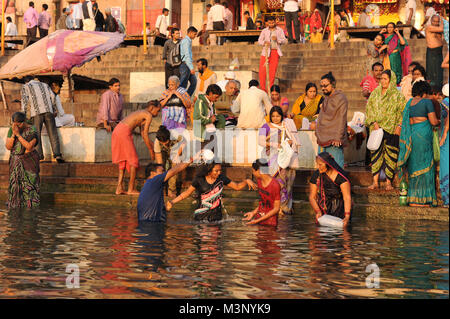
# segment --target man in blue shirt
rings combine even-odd
[[[195,74],[195,69],[193,64],[192,53],[192,40],[196,37],[198,32],[195,27],[192,26],[187,29],[187,36],[183,38],[180,43],[180,51],[182,63],[180,66],[180,86],[186,89],[189,95],[192,96],[196,90],[197,80]],[[188,81],[191,84],[187,90]]]
[[[166,172],[164,172],[164,168],[162,164],[152,163],[146,167],[145,173],[147,180],[139,195],[137,207],[139,221],[162,222],[166,222],[166,210],[164,200],[164,190],[165,184],[170,178],[184,170],[194,161],[192,157],[188,163],[180,163]]]

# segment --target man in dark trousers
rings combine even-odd
[[[163,60],[165,63],[165,87],[168,88],[168,80],[170,76],[175,75],[180,78],[180,66],[182,62],[181,58],[180,43],[180,32],[178,28],[173,28],[170,33],[171,33],[171,39],[169,39],[165,42],[163,52]]]

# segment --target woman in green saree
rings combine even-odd
[[[432,125],[437,126],[439,123],[431,100],[424,98],[429,90],[429,84],[424,81],[419,81],[413,85],[412,92],[413,98],[407,104],[403,113],[402,130],[400,138],[400,150],[398,162],[398,166],[402,172],[407,169],[408,175],[408,188],[407,203],[411,206],[437,206],[437,201],[435,183],[435,170],[433,152],[433,134]]]
[[[8,133],[6,144],[6,148],[11,151],[9,163],[9,191],[7,205],[9,209],[20,208],[24,207],[31,208],[39,206],[40,202],[40,188],[39,165],[40,161],[38,153],[35,148],[38,141],[38,137],[36,129],[25,122],[26,117],[24,113],[15,112],[12,117],[13,124]]]
[[[380,85],[371,93],[366,108],[366,125],[371,131],[383,128],[383,140],[378,150],[371,152],[371,167],[373,178],[373,183],[368,189],[375,189],[379,187],[379,177],[381,170],[384,170],[386,177],[386,190],[393,190],[392,184],[397,166],[397,161],[399,149],[399,137],[401,130],[402,113],[406,104],[406,100],[402,93],[396,87],[396,74],[390,70],[384,70],[380,80]]]
[[[385,43],[388,47],[387,48],[387,53],[389,57],[390,69],[395,73],[397,80],[397,85],[402,81],[402,76],[408,74],[408,67],[411,62],[411,55],[408,44],[404,38],[401,35],[393,22],[390,22],[380,33],[385,34]]]

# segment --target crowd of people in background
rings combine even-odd
[[[163,222],[172,207],[196,191],[198,206],[194,216],[196,220],[216,221],[222,219],[222,194],[224,185],[236,190],[259,188],[261,199],[260,205],[244,216],[249,222],[276,225],[279,214],[292,214],[293,188],[301,145],[298,129],[314,129],[318,145],[317,168],[311,177],[309,200],[318,220],[323,214],[338,216],[347,226],[351,220],[351,187],[344,163],[344,149],[349,143],[349,129],[347,121],[348,99],[337,87],[337,81],[331,72],[323,75],[319,83],[308,83],[291,108],[275,80],[278,62],[282,55],[281,46],[301,38],[321,43],[324,28],[318,10],[304,18],[304,28],[298,21],[299,11],[297,1],[285,1],[286,21],[291,21],[295,29],[288,31],[288,38],[271,15],[258,28],[248,13],[245,14],[248,29],[261,28],[258,44],[262,47],[258,80],[253,79],[241,91],[241,83],[233,71],[227,72],[224,78],[220,80],[205,58],[193,60],[192,42],[200,32],[191,25],[182,39],[178,27],[168,25],[168,10],[164,9],[158,18],[155,32],[162,40],[166,88],[159,99],[150,101],[145,109],[123,116],[123,97],[120,92],[120,80],[112,77],[107,91],[102,95],[97,117],[97,127],[112,133],[112,161],[120,168],[116,194],[138,195],[138,219]],[[412,206],[437,206],[437,192],[435,185],[436,165],[440,163],[440,188],[444,205],[448,206],[448,84],[443,88],[443,68],[448,68],[448,56],[444,59],[442,54],[445,23],[441,17],[431,14],[424,24],[427,42],[426,68],[411,59],[407,36],[403,36],[395,23],[389,23],[367,46],[367,73],[361,83],[362,93],[367,100],[365,122],[369,136],[382,129],[383,135],[379,148],[370,152],[370,166],[374,181],[369,190],[377,189],[385,179],[385,190],[393,190],[396,173],[408,181],[407,203]],[[73,116],[65,114],[58,97],[61,84],[53,82],[50,86],[36,79],[27,79],[22,91],[22,112],[14,114],[6,145],[12,152],[9,207],[25,206],[32,207],[39,204],[39,161],[43,159],[41,131],[45,123],[56,162],[63,162],[56,127],[73,123]],[[191,128],[202,149],[209,149],[217,130],[228,126],[258,130],[258,143],[262,148],[261,156],[251,167],[258,184],[248,179],[235,183],[222,173],[221,164],[214,159],[200,169],[190,187],[178,196],[176,186],[176,175],[185,169],[190,163],[180,163],[184,148],[182,140],[172,140],[170,131]],[[104,18],[95,1],[81,1],[70,10],[66,9],[56,26],[63,28],[117,32],[121,27],[106,8]],[[138,127],[153,163],[146,168],[147,180],[141,192],[137,191],[135,182],[139,161],[133,140],[133,131]],[[215,0],[215,4],[207,7],[206,30],[230,30],[232,14],[225,3]],[[26,15],[28,35],[34,36],[38,27],[41,36],[45,36],[51,22],[45,4],[40,15],[35,14],[32,2]],[[161,111],[162,121],[154,143],[149,138],[149,128],[152,121]],[[355,24],[344,10],[337,12],[337,28]],[[25,193],[17,190],[25,175],[29,184]],[[125,169],[131,174],[127,192],[123,186]],[[169,183],[168,202],[164,204],[164,183]],[[27,104],[30,105],[32,126],[26,120]],[[345,33],[338,33],[339,38],[346,37]],[[219,38],[216,43],[223,44],[224,39]],[[437,146],[433,141],[437,133]]]
[[[77,3],[73,4],[69,7],[63,8],[62,12],[57,21],[53,21],[52,16],[48,10],[48,4],[44,3],[40,13],[35,9],[35,3],[30,0],[28,9],[24,13],[23,19],[26,26],[27,34],[26,42],[24,44],[25,47],[35,41],[48,35],[49,30],[54,23],[54,30],[77,30],[107,32],[115,32],[126,33],[126,29],[120,20],[115,18],[112,14],[111,8],[104,8],[104,15],[99,9],[97,1],[93,0],[81,0]],[[18,36],[17,28],[10,17],[7,17],[7,26],[5,30],[5,35],[10,36]],[[16,48],[16,45],[7,43],[7,48]],[[39,29],[39,38],[37,32]]]

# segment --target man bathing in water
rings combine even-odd
[[[178,164],[169,170],[165,172],[162,164],[152,163],[147,166],[145,171],[146,181],[138,199],[137,207],[138,219],[139,221],[154,222],[165,222],[166,220],[167,211],[164,202],[164,189],[165,185],[169,179],[186,169],[196,158],[198,158],[200,153],[199,153],[185,163]]]
[[[146,109],[133,112],[120,122],[113,131],[111,144],[112,146],[112,162],[119,165],[119,172],[118,183],[115,194],[119,195],[123,194],[134,195],[140,195],[135,186],[136,172],[139,166],[139,160],[133,141],[133,131],[139,126],[141,135],[150,153],[151,160],[155,159],[154,147],[149,137],[149,128],[153,118],[157,116],[162,107],[157,100],[153,100],[148,103],[148,107]],[[123,182],[126,168],[130,175],[128,192],[125,192],[123,188]]]

